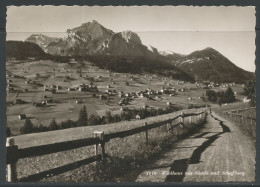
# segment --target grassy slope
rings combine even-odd
[[[151,155],[156,154],[165,149],[165,147],[161,147],[169,144],[168,140],[173,143],[179,134],[187,133],[191,127],[190,125],[184,128],[178,128],[174,131],[175,135],[173,136],[165,131],[165,126],[160,127],[149,131],[149,147],[145,146],[145,133],[139,133],[135,135],[124,138],[113,139],[105,145],[107,155],[112,159],[109,161],[113,163],[113,167],[109,169],[115,169],[116,165],[118,166],[115,162],[120,162],[122,168],[120,168],[121,172],[126,172],[126,169],[130,167],[132,162],[136,161],[135,165],[141,164],[143,159],[148,159]],[[127,122],[123,122],[115,124],[87,127],[81,127],[70,129],[34,134],[23,135],[14,137],[19,147],[27,147],[35,145],[50,143],[93,136],[93,130],[102,130],[106,133],[124,130],[134,128],[134,127],[143,125],[146,120],[149,123],[160,121],[179,115],[179,111],[174,113],[155,117],[148,118],[144,120]],[[92,146],[91,146],[43,156],[22,159],[18,161],[18,178],[26,177],[26,176],[61,166],[66,164],[71,163],[93,156],[94,152]],[[106,178],[102,178],[102,175],[108,175],[108,173],[113,174],[114,177],[123,173],[111,173],[107,171],[100,171],[100,165],[90,164],[57,176],[56,177],[45,179],[48,181],[69,181],[80,182],[106,180]],[[183,110],[184,113],[194,112],[196,110]],[[174,123],[178,123],[180,119],[177,119]],[[198,108],[197,112],[203,110]]]

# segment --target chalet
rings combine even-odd
[[[244,99],[243,97],[243,102],[246,103],[251,101],[251,99],[248,99],[246,96]]]
[[[25,114],[21,114],[18,116],[20,120],[25,119],[26,119],[26,115]]]
[[[172,105],[172,103],[171,102],[167,102],[167,105]]]
[[[136,120],[140,120],[141,119],[139,115],[136,115],[135,119],[136,117]]]
[[[14,104],[22,104],[23,102],[23,100],[21,99],[15,99]]]
[[[83,103],[83,100],[76,100],[77,105],[78,104]]]
[[[187,99],[192,100],[192,98],[190,97]]]
[[[81,87],[81,85],[78,89],[78,91],[85,91],[87,89],[85,87]]]
[[[56,88],[57,90],[61,90],[61,86],[57,86]]]

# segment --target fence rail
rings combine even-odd
[[[242,122],[245,118],[246,119],[253,121],[256,121],[256,118],[251,118],[253,117],[245,116],[237,113],[244,111],[255,109],[257,108],[253,107],[249,107],[251,108],[246,108],[242,109],[232,110],[224,112],[224,114],[229,115],[231,117],[237,117],[241,118]]]
[[[115,138],[122,138],[146,131],[146,143],[148,143],[148,132],[150,129],[157,128],[164,125],[167,125],[167,129],[173,131],[174,128],[184,123],[184,118],[190,117],[190,124],[192,121],[192,116],[197,116],[199,120],[202,118],[202,114],[206,114],[206,110],[198,113],[191,113],[183,114],[181,111],[181,114],[175,117],[167,119],[162,121],[149,124],[146,121],[143,126],[123,131],[106,134],[102,131],[94,131],[94,137],[81,139],[62,142],[50,144],[31,147],[25,148],[19,148],[15,143],[13,138],[8,138],[6,143],[7,153],[6,159],[7,169],[7,182],[13,182],[17,181],[16,164],[19,159],[38,156],[60,152],[78,148],[90,146],[94,145],[95,156],[88,159],[87,164],[94,162],[98,160],[102,160],[105,156],[105,143]],[[28,180],[33,178],[38,179],[41,174],[37,174],[27,177]],[[180,117],[180,122],[176,124],[172,124],[174,120],[178,119]],[[101,150],[101,154],[98,154],[98,149],[100,145]],[[55,171],[59,169],[58,167],[54,169],[50,169]],[[49,171],[44,171],[42,175]],[[59,168],[67,167],[63,166]]]

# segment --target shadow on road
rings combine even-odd
[[[202,154],[213,142],[219,138],[221,134],[225,133],[230,132],[230,129],[225,125],[224,125],[223,121],[220,120],[212,115],[212,113],[210,113],[211,117],[216,120],[220,122],[219,123],[222,128],[222,132],[220,132],[209,137],[207,137],[207,140],[194,150],[190,158],[188,159],[175,160],[171,166],[170,170],[170,174],[172,173],[172,175],[169,175],[166,177],[165,182],[182,182],[185,176],[185,171],[186,173],[189,164],[196,164],[200,162],[200,159]],[[200,138],[205,135],[209,133],[210,132],[204,132],[206,133],[201,133],[201,134],[194,137],[195,138]],[[176,175],[174,174],[177,173]]]

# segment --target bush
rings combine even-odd
[[[7,127],[6,130],[6,136],[9,137],[11,136],[11,131],[9,127]]]
[[[59,127],[54,117],[49,126],[49,130],[58,130],[59,128]]]
[[[100,125],[102,121],[102,118],[101,120],[100,116],[92,114],[91,114],[88,120],[88,123],[91,125]]]
[[[31,133],[34,131],[34,126],[30,119],[26,119],[24,125],[20,130],[21,135],[22,134],[26,134]]]

